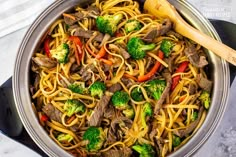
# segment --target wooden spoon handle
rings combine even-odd
[[[194,28],[184,21],[183,20],[179,20],[176,26],[176,29],[175,29],[177,32],[201,45],[219,56],[232,64],[236,66],[236,51],[233,49],[214,39],[210,37],[205,34]]]

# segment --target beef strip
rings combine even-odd
[[[42,110],[50,119],[58,122],[61,123],[61,121],[62,113],[57,109],[50,103],[46,104],[45,106],[43,106]]]
[[[173,35],[178,38],[178,39],[183,40],[183,36],[178,33],[171,30],[166,33],[168,36]]]
[[[130,148],[126,147],[123,148],[118,150],[111,149],[107,151],[102,153],[102,157],[130,157],[132,153],[132,150]]]
[[[111,104],[109,104],[104,113],[104,118],[110,119],[114,119],[117,115],[115,107]]]
[[[150,43],[154,41],[154,39],[158,37],[167,33],[172,27],[172,23],[170,19],[166,18],[167,19],[164,19],[161,26],[159,27],[154,27],[150,28],[148,32],[146,34],[142,39],[143,40],[146,42]]]
[[[90,118],[88,124],[89,122],[89,126],[100,126],[102,118],[103,118],[103,115],[108,105],[111,98],[111,96],[103,95],[100,100],[96,106],[92,115]]]
[[[80,69],[78,64],[77,63],[73,63],[71,67],[70,66],[70,71],[71,73],[75,73],[79,71],[79,69]]]
[[[161,107],[165,100],[168,96],[170,94],[170,90],[172,82],[172,80],[171,73],[168,71],[167,71],[162,74],[165,79],[167,83],[167,84],[160,98],[155,106],[154,111],[154,113],[157,115],[158,114]]]
[[[76,28],[74,29],[76,29],[73,35],[76,36],[77,36],[89,39],[90,38],[93,36],[94,31],[88,30],[87,31],[83,29],[80,27]],[[100,42],[102,42],[104,37],[104,35],[102,33],[98,32],[97,33],[97,34],[94,38],[93,40]]]
[[[121,87],[120,83],[115,83],[117,84],[114,84],[110,87],[108,89],[109,92],[114,93],[117,91],[121,90],[122,89],[122,85]]]
[[[195,85],[194,84],[190,84],[188,88],[189,94],[191,95],[195,93],[196,93],[197,89]]]
[[[164,60],[168,65],[168,70],[172,73],[174,69],[174,65],[172,64],[175,62],[173,62],[175,58],[175,56],[170,56],[172,57],[164,58]]]
[[[79,72],[80,76],[81,74],[81,78],[83,81],[87,81],[90,80],[92,76],[91,72],[88,71],[89,67],[89,65],[85,67],[82,67],[80,71]]]
[[[185,54],[189,59],[191,63],[192,64],[197,67],[200,68],[201,68],[207,65],[208,63],[205,56],[200,56],[197,51],[194,45],[190,45],[190,46],[185,48],[184,51]]]
[[[129,59],[130,57],[130,55],[126,50],[121,47],[118,48],[120,48],[120,52],[124,59]]]
[[[57,61],[52,59],[53,58],[43,57],[32,57],[33,62],[37,64],[39,67],[52,68],[56,67],[57,63]]]
[[[204,77],[203,76],[201,73],[197,75],[196,81],[197,83],[200,87],[201,88],[209,92],[210,92],[213,84],[213,82]]]
[[[89,6],[86,10],[87,11],[82,12],[78,12],[69,14],[70,15],[76,18],[74,19],[72,19],[66,16],[64,16],[64,20],[66,24],[70,26],[74,24],[79,21],[83,20],[83,19],[88,17],[92,17],[96,18],[99,14],[99,10],[98,8],[93,6]]]
[[[188,127],[184,129],[174,130],[174,134],[175,134],[181,138],[183,137],[187,137],[189,133],[191,133],[197,126],[200,120],[204,110],[205,109],[201,106],[198,114],[198,118],[194,121],[190,123]]]
[[[110,130],[109,128],[107,142],[109,144],[114,142],[117,141],[121,140],[122,136],[123,136],[123,132],[122,129],[128,129],[126,128],[130,129],[132,125],[132,120],[129,119],[129,118],[121,116],[122,117],[118,117],[112,120]]]
[[[133,83],[130,79],[124,78],[122,76],[121,80],[124,85],[128,88],[130,88],[133,84]]]
[[[111,68],[112,67],[108,65],[103,63],[104,62],[99,62],[102,64],[100,64],[103,71],[105,72],[109,72],[109,71]]]

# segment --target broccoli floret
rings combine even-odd
[[[85,111],[85,105],[81,102],[77,100],[73,99],[68,99],[65,104],[63,108],[66,112],[67,116],[70,117],[74,114],[79,113],[84,113]]]
[[[133,108],[134,107],[129,107],[129,108],[122,111],[122,112],[127,118],[132,119],[134,118],[135,112]]]
[[[159,100],[166,86],[166,81],[164,80],[160,80],[154,79],[156,80],[149,81],[147,84],[147,89],[149,93],[155,100]]]
[[[104,83],[99,81],[94,82],[90,87],[89,90],[91,94],[91,96],[95,97],[96,96],[100,97],[101,98],[104,93],[106,89],[106,87]]]
[[[137,60],[140,59],[144,58],[146,55],[146,51],[154,49],[156,45],[155,44],[151,44],[145,45],[145,44],[140,38],[134,37],[130,39],[127,44],[127,48],[128,52],[131,56],[132,58]]]
[[[128,52],[131,56],[132,58],[136,60],[141,59],[145,57],[146,53],[145,51],[151,50],[155,48],[156,45],[155,44],[151,44],[145,45],[145,44],[141,39],[137,37],[134,37],[130,39],[127,44],[127,48]]]
[[[173,47],[174,47],[174,42],[173,41],[164,39],[161,44],[160,49],[164,54],[166,58],[167,57],[169,56],[171,52]]]
[[[175,147],[179,146],[181,143],[181,138],[175,135],[173,135],[172,142],[172,146]]]
[[[72,136],[69,134],[60,134],[57,136],[57,140],[60,142],[71,142],[73,140],[73,136]]]
[[[126,33],[132,32],[132,31],[136,30],[140,30],[142,27],[141,23],[137,20],[128,20],[126,24],[125,25],[125,29]]]
[[[143,127],[146,128],[147,124],[146,123],[146,117],[148,116],[152,116],[153,114],[153,110],[151,104],[149,102],[145,102],[147,103],[144,103],[142,107],[141,118]]]
[[[198,117],[198,112],[194,111],[191,117],[191,121],[195,121]]]
[[[72,92],[80,94],[84,94],[85,93],[85,89],[81,84],[77,84],[73,83],[75,84],[70,84],[68,87]]]
[[[117,14],[115,15],[110,15],[98,16],[96,20],[96,25],[99,31],[103,33],[107,33],[111,35],[112,36],[113,36],[117,29],[117,26],[119,22],[120,22],[123,17],[123,14]]]
[[[85,132],[83,136],[83,140],[89,141],[88,142],[87,146],[86,144],[86,149],[91,152],[95,152],[102,148],[103,142],[104,144],[105,138],[104,133],[101,127],[96,127],[92,126],[88,128]]]
[[[121,110],[129,108],[128,101],[129,103],[129,97],[128,93],[121,91],[117,91],[113,94],[112,98],[112,102],[113,104],[116,108]]]
[[[200,96],[199,99],[206,109],[209,109],[210,103],[211,102],[210,97],[210,93],[207,91],[203,91]]]
[[[155,156],[155,152],[152,146],[148,144],[144,144],[140,145],[136,145],[132,146],[132,150],[133,149],[139,153],[139,157],[154,157]]]
[[[59,63],[67,63],[68,61],[69,49],[69,45],[65,43],[64,43],[60,45],[56,48],[57,49],[51,50],[50,51],[52,57],[57,59]]]
[[[130,94],[133,100],[138,101],[143,101],[144,99],[142,92],[140,88],[137,87],[135,88],[131,91],[131,94]]]

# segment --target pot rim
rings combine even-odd
[[[61,14],[58,14],[66,11],[74,6],[78,3],[84,4],[85,3],[89,3],[85,0],[75,0],[71,1],[59,0],[51,4],[47,9],[43,11],[30,27],[25,35],[19,48],[15,63],[13,79],[13,91],[16,107],[21,120],[27,131],[36,144],[46,153],[50,156],[70,156],[70,154],[65,151],[55,143],[41,126],[38,121],[31,106],[31,98],[29,92],[29,84],[30,80],[29,76],[30,66],[30,59],[38,45],[41,38],[50,26]],[[229,69],[228,63],[213,54],[210,51],[208,54],[211,60],[213,70],[212,79],[214,80],[213,97],[212,105],[217,107],[211,107],[203,124],[191,139],[177,151],[168,156],[190,156],[200,148],[213,133],[222,118],[227,105],[229,89],[230,86]],[[197,25],[197,24],[190,20],[194,18],[199,20],[200,22],[197,27],[204,27],[203,31],[219,41],[221,41],[219,36],[209,21],[201,15],[201,13],[194,8],[189,2],[180,0],[168,0],[177,8],[182,8],[178,11],[194,25]],[[217,97],[222,99],[218,102],[216,101]],[[54,13],[54,17],[48,17]],[[218,113],[213,113],[215,109]],[[219,73],[218,75],[217,72],[221,73],[221,77]]]

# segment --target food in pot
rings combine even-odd
[[[32,72],[32,81],[30,89],[34,106],[39,118],[40,123],[45,129],[53,140],[63,149],[76,156],[143,156],[147,157],[158,156],[165,156],[178,149],[189,140],[203,123],[210,105],[212,81],[208,77],[206,72],[207,58],[201,46],[187,39],[173,31],[170,19],[159,19],[150,14],[143,13],[140,9],[138,2],[129,0],[116,0],[98,1],[85,8],[76,7],[74,12],[63,13],[62,17],[53,23],[41,45],[35,52],[32,58],[31,68]]]

